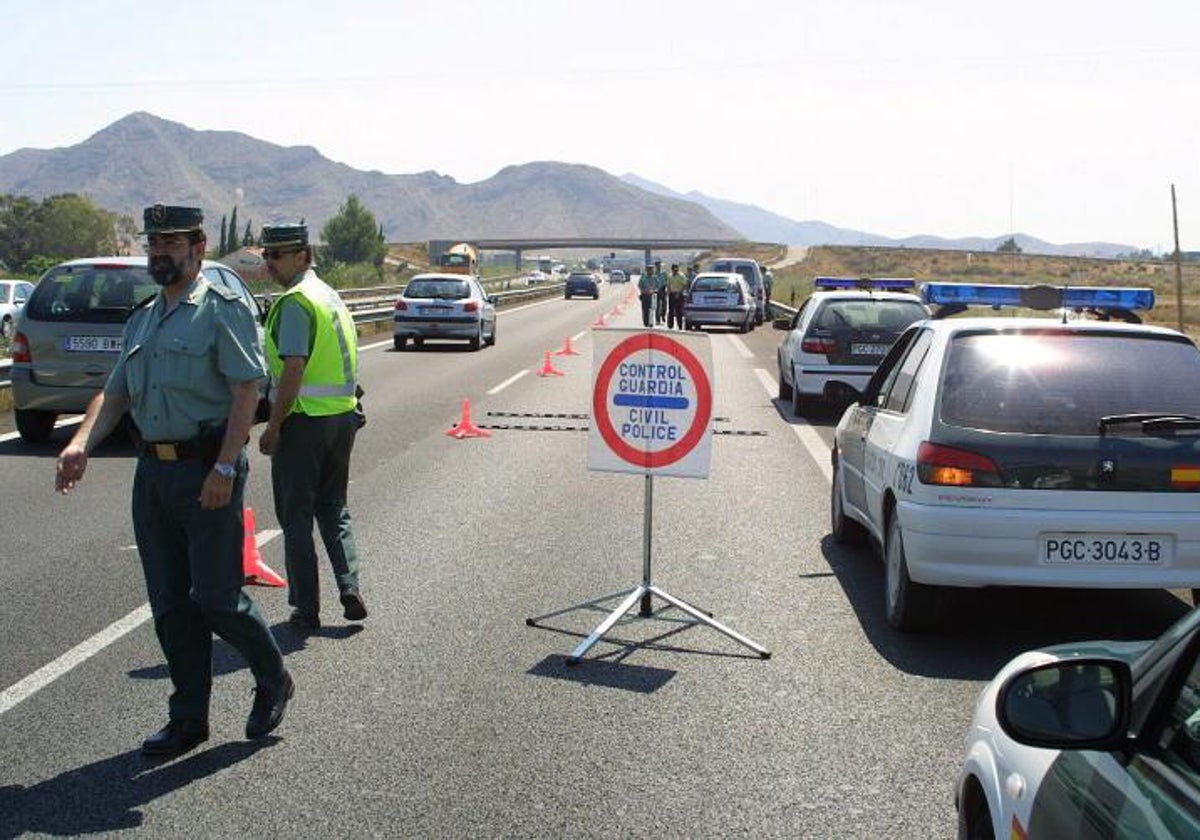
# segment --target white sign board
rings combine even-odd
[[[589,436],[588,469],[706,479],[710,473],[713,413],[713,389],[710,340],[707,335],[624,329],[603,329],[592,331],[594,349],[593,390]]]

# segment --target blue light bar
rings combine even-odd
[[[1087,287],[1061,287],[993,284],[944,283],[922,283],[921,296],[926,303],[935,305],[988,306],[994,307],[1009,306],[1043,310],[1061,308],[1107,310],[1150,310],[1154,304],[1154,291],[1149,288]]]
[[[842,277],[817,277],[814,281],[814,286],[819,289],[827,290],[840,289],[895,290],[903,291],[913,289],[916,285],[914,280],[910,278],[864,278]]]

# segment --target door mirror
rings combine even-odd
[[[1127,664],[1116,659],[1073,658],[1023,670],[1008,679],[1000,689],[997,699],[997,717],[1004,732],[1020,743],[1031,746],[1055,749],[1115,749],[1125,741],[1131,704],[1131,674]]]

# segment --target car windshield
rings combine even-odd
[[[27,315],[35,320],[58,321],[82,321],[100,323],[122,323],[127,319],[134,306],[158,293],[159,287],[150,275],[146,266],[133,266],[93,264],[71,266],[65,265],[52,269],[38,284],[26,305]]]
[[[964,334],[951,341],[941,388],[941,421],[948,424],[990,431],[1035,434],[1096,435],[1100,418],[1115,415],[1158,412],[1200,415],[1200,352],[1190,342],[1159,336],[1064,331]],[[1139,425],[1112,430],[1114,434],[1141,434]]]
[[[732,291],[734,287],[734,282],[727,278],[715,277],[698,277],[693,283],[692,291],[699,292],[723,292]]]
[[[410,282],[404,293],[404,297],[435,299],[456,300],[468,298],[471,294],[468,285],[465,281],[445,279],[416,279]]]
[[[900,333],[911,324],[929,316],[922,305],[915,301],[872,299],[851,300],[831,301],[821,310],[814,325],[817,329],[834,329],[845,327],[860,330]]]

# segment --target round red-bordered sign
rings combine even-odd
[[[712,395],[711,386],[702,364],[689,349],[665,336],[654,333],[640,333],[620,342],[608,355],[598,373],[593,393],[592,415],[604,441],[617,456],[630,463],[652,469],[670,465],[689,454],[707,431],[712,411]],[[609,415],[608,388],[615,371],[622,360],[634,353],[643,350],[660,351],[674,357],[687,371],[692,378],[696,392],[696,412],[692,423],[682,438],[670,447],[654,452],[641,450],[627,443],[617,432]]]

